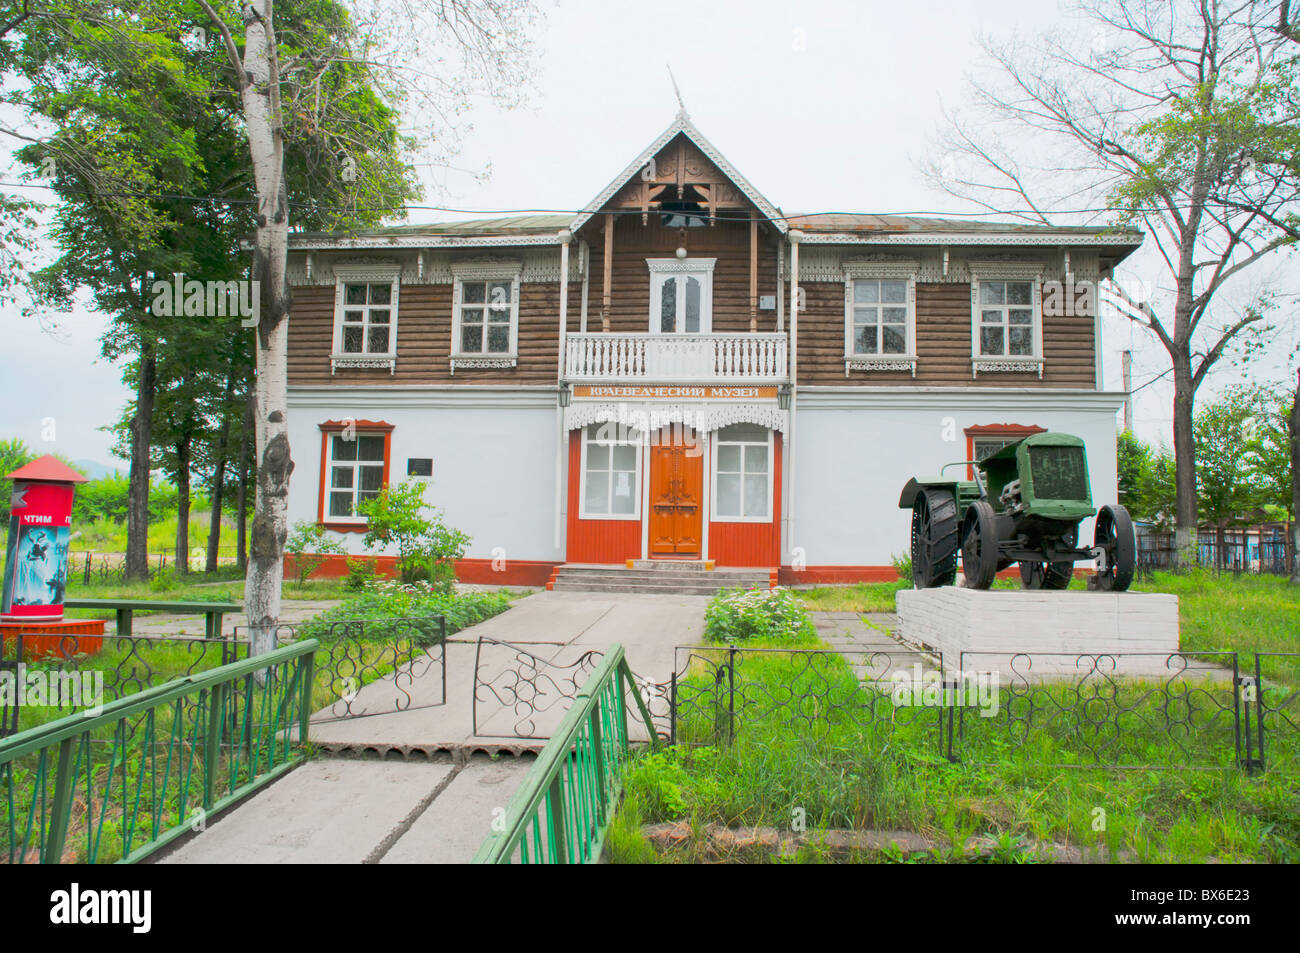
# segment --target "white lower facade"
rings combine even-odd
[[[787,417],[769,422],[774,434],[780,427],[780,566],[802,569],[882,570],[909,548],[910,514],[896,506],[907,479],[936,475],[945,464],[967,460],[971,432],[983,434],[1005,428],[1039,428],[1077,435],[1086,442],[1094,508],[1116,501],[1116,416],[1123,394],[1030,388],[804,387],[796,391]],[[289,523],[323,521],[352,554],[365,554],[359,525],[343,526],[329,516],[330,484],[329,427],[383,423],[387,428],[386,478],[393,483],[407,479],[408,461],[432,461],[425,500],[444,511],[447,523],[471,535],[467,559],[561,564],[567,559],[570,526],[570,428],[581,422],[558,408],[556,387],[457,386],[291,387],[289,391],[289,436],[295,467],[290,484]],[[1081,525],[1081,539],[1091,539],[1092,519]],[[956,479],[967,479],[965,466],[946,471]]]

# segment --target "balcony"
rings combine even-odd
[[[778,383],[787,380],[787,341],[784,333],[682,334],[617,333],[572,333],[567,336],[565,378],[573,382],[752,383]]]

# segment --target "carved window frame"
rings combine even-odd
[[[1043,338],[1042,285],[1046,265],[1040,262],[987,262],[971,261],[969,265],[971,296],[971,349],[972,379],[977,378],[980,371],[1034,373],[1041,379],[1045,363]],[[1029,282],[1031,290],[1031,310],[1033,349],[1032,355],[986,355],[982,353],[980,336],[981,320],[980,289],[981,282]],[[1009,345],[1009,333],[1004,339],[1004,351]]]
[[[387,368],[395,374],[399,320],[401,264],[393,263],[356,264],[341,263],[334,265],[335,287],[335,305],[331,352],[331,374],[341,368]],[[343,347],[344,312],[350,310],[345,301],[347,284],[381,284],[387,281],[390,285],[390,312],[388,349],[383,352],[366,351],[358,352],[344,352]],[[368,319],[363,325],[365,337],[370,325]]]
[[[885,261],[848,261],[843,264],[844,284],[844,357],[846,378],[855,370],[869,371],[880,370],[909,371],[915,378],[917,363],[916,285],[920,266],[918,260],[899,260]],[[902,354],[878,353],[874,355],[856,353],[854,349],[854,285],[857,280],[870,281],[903,280],[907,282],[905,298],[906,318],[906,352]]]
[[[454,375],[456,368],[513,368],[517,366],[520,298],[522,279],[522,262],[492,262],[488,263],[456,263],[451,266],[453,291],[450,354],[450,371]],[[510,282],[511,288],[508,352],[471,352],[462,351],[461,344],[463,290],[465,282],[488,282],[493,281]],[[487,337],[487,325],[485,321],[483,345],[486,349]]]

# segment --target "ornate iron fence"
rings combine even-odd
[[[691,745],[731,743],[747,723],[805,732],[820,724],[850,724],[890,732],[903,725],[911,725],[932,744],[939,745],[943,731],[942,710],[918,704],[899,705],[900,686],[907,686],[910,703],[914,684],[918,694],[925,684],[939,682],[943,658],[928,658],[900,650],[896,653],[864,649],[795,649],[692,645],[676,647],[673,673],[668,684],[667,720],[659,722],[670,743]]]
[[[247,627],[239,626],[223,639],[135,634],[128,637],[71,635],[62,637],[55,648],[36,659],[21,635],[9,637],[0,648],[0,739],[41,720],[34,707],[24,715],[24,679],[32,673],[70,680],[78,676],[97,680],[98,695],[84,704],[73,704],[61,693],[40,702],[40,710],[47,716],[114,701],[181,677],[192,676],[249,656]],[[320,709],[328,708],[333,718],[348,718],[446,705],[446,619],[439,617],[341,621],[307,629],[317,635],[316,684],[314,695]],[[277,646],[302,642],[303,632],[294,624],[280,624],[275,631]]]
[[[472,705],[473,733],[532,739],[552,736],[539,733],[547,719],[557,720],[578,695],[587,675],[595,669],[604,656],[600,651],[579,649],[579,655],[566,662],[555,662],[555,657],[571,646],[567,643],[551,642],[529,642],[528,648],[489,638],[479,638],[476,645]],[[487,724],[496,713],[504,713],[511,724]],[[548,659],[534,653],[542,646],[553,648],[555,653]],[[485,714],[485,706],[492,706],[491,714]]]
[[[953,666],[936,656],[844,649],[767,649],[695,645],[677,647],[673,676],[662,688],[667,704],[654,715],[660,735],[676,745],[730,745],[751,730],[810,733],[841,725],[865,743],[901,742],[932,757],[975,764],[1005,764],[1009,759],[1053,767],[1168,768],[1259,771],[1300,769],[1300,691],[1263,671],[1269,660],[1300,659],[1300,654],[1259,653],[1253,661],[1232,652],[1085,654],[1020,653],[962,654]]]
[[[443,706],[447,699],[447,622],[444,616],[342,620],[330,623],[280,624],[275,633],[278,644],[292,643],[308,635],[321,643],[316,662],[316,702],[331,713],[329,718],[316,717],[316,721],[343,719]],[[248,627],[236,627],[236,637]],[[436,672],[436,681],[425,677]],[[437,694],[430,694],[436,684]]]
[[[192,676],[248,656],[248,644],[229,638],[214,639],[182,636],[133,635],[128,637],[72,635],[62,636],[54,646],[45,645],[38,656],[21,633],[7,638],[0,650],[0,738],[14,733],[38,719],[38,711],[65,714],[120,699],[178,678]],[[62,691],[41,691],[38,708],[25,704],[32,681],[44,686],[78,687],[75,698]],[[92,697],[83,699],[80,685],[95,682]]]
[[[1026,755],[1036,764],[1059,766],[1253,768],[1250,740],[1251,709],[1242,695],[1243,682],[1237,653],[1212,653],[1137,653],[1091,654],[1037,653],[961,654],[957,673],[966,678],[979,669],[997,673],[997,693],[986,706],[956,705],[950,708],[946,754],[950,760],[997,764],[1011,755]]]

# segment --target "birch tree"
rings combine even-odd
[[[276,0],[244,0],[236,15],[205,0],[198,0],[225,49],[242,108],[256,193],[256,228],[252,243],[252,272],[260,308],[256,332],[257,380],[254,413],[256,444],[256,503],[249,539],[245,600],[253,655],[272,650],[280,607],[289,483],[294,467],[287,429],[287,331],[292,302],[286,267],[292,213],[285,181],[286,144],[294,132],[287,120],[298,117],[298,129],[327,130],[337,158],[336,180],[361,184],[392,171],[385,165],[392,153],[375,151],[366,122],[328,122],[357,87],[377,91],[394,111],[403,107],[407,122],[426,123],[423,141],[411,141],[412,151],[443,157],[450,155],[471,95],[481,90],[508,104],[517,99],[530,77],[531,51],[526,32],[535,17],[525,0],[436,0],[426,3],[375,0],[319,9],[332,18],[327,32],[318,14],[289,23],[276,22]],[[321,43],[321,33],[328,32],[332,42]]]
[[[1264,333],[1267,308],[1261,302],[1229,308],[1222,289],[1296,241],[1292,225],[1300,189],[1268,159],[1274,147],[1294,136],[1296,123],[1289,40],[1279,25],[1277,4],[1252,0],[1085,0],[1073,6],[1065,28],[1033,41],[985,42],[992,76],[971,78],[971,110],[950,115],[941,146],[948,155],[928,170],[939,186],[988,210],[1043,224],[1064,216],[1078,222],[1109,222],[1142,226],[1169,276],[1169,286],[1140,296],[1117,295],[1118,310],[1157,340],[1168,356],[1174,384],[1173,419],[1176,483],[1176,542],[1181,554],[1190,551],[1197,529],[1196,466],[1193,420],[1196,391],[1226,352],[1247,335]]]

